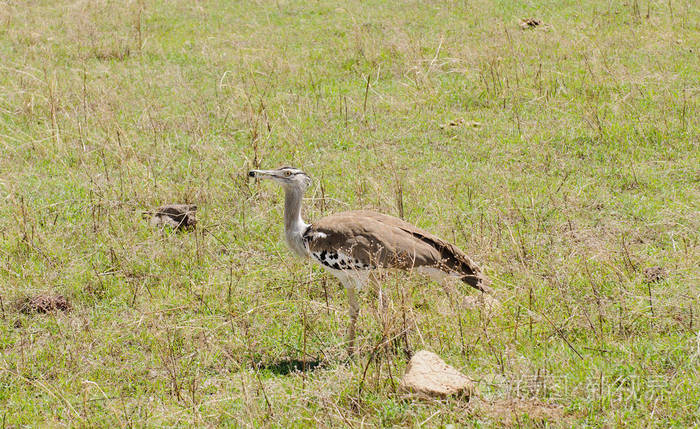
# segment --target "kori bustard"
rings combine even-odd
[[[291,167],[281,167],[274,170],[250,170],[249,177],[272,180],[282,185],[285,192],[284,222],[286,243],[299,257],[310,258],[320,264],[340,281],[345,288],[349,303],[350,324],[348,330],[348,353],[354,355],[355,327],[359,311],[357,293],[368,281],[370,271],[377,268],[394,268],[422,272],[438,280],[450,277],[459,279],[481,292],[491,292],[487,280],[479,266],[457,247],[396,217],[365,210],[350,211],[329,215],[311,224],[305,223],[301,216],[303,194],[312,182],[309,176],[301,170]]]

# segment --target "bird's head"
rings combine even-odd
[[[303,192],[311,185],[312,179],[305,173],[301,170],[289,166],[285,166],[272,170],[251,170],[248,174],[249,177],[264,179],[270,179],[279,183],[286,189],[297,189]]]

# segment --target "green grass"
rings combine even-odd
[[[111,1],[33,1],[0,3],[0,380],[0,416],[3,426],[348,426],[441,425],[688,426],[700,422],[700,122],[698,113],[700,10],[694,2],[510,1],[351,2]],[[316,179],[304,209],[307,220],[350,208],[369,208],[398,216],[451,240],[486,267],[502,305],[494,310],[460,308],[435,282],[396,273],[383,279],[392,299],[388,326],[379,326],[372,294],[364,294],[360,325],[360,357],[344,362],[345,296],[336,281],[311,264],[292,258],[281,239],[282,191],[271,184],[249,182],[244,174],[250,167],[269,167],[297,165]],[[482,401],[423,401],[401,394],[397,385],[407,362],[403,353],[373,352],[383,333],[394,335],[406,326],[411,349],[431,349],[479,383]],[[171,201],[199,205],[197,231],[177,234],[155,231],[140,213]],[[38,293],[63,293],[74,306],[69,313],[23,314],[15,303]],[[323,360],[322,368],[282,375],[276,365],[306,356]],[[645,283],[644,268],[662,265],[668,277],[659,283]],[[521,31],[518,20],[539,17],[545,26]]]

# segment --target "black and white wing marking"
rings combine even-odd
[[[336,270],[340,270],[344,271],[349,270],[368,270],[374,268],[369,265],[357,259],[340,252],[323,250],[318,252],[311,252],[311,257],[317,261],[325,267]]]
[[[311,226],[303,233],[303,238],[305,246],[309,251],[311,258],[315,260],[325,267],[330,269],[346,271],[351,270],[368,270],[376,268],[366,261],[363,261],[339,249],[327,248],[324,246],[321,248],[317,247],[318,241],[328,238],[325,233],[313,230],[313,226]]]

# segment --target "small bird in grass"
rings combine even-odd
[[[489,282],[478,265],[456,246],[398,218],[366,210],[347,211],[327,216],[311,224],[305,223],[301,216],[303,194],[313,181],[307,174],[296,168],[286,166],[271,170],[250,170],[249,177],[272,180],[282,185],[285,192],[284,222],[286,243],[294,253],[301,257],[310,258],[321,265],[338,279],[346,289],[349,303],[350,324],[348,330],[348,354],[354,355],[355,327],[359,311],[357,292],[367,284],[371,270],[382,268],[390,268],[419,271],[437,280],[456,278],[482,292],[491,293]]]

